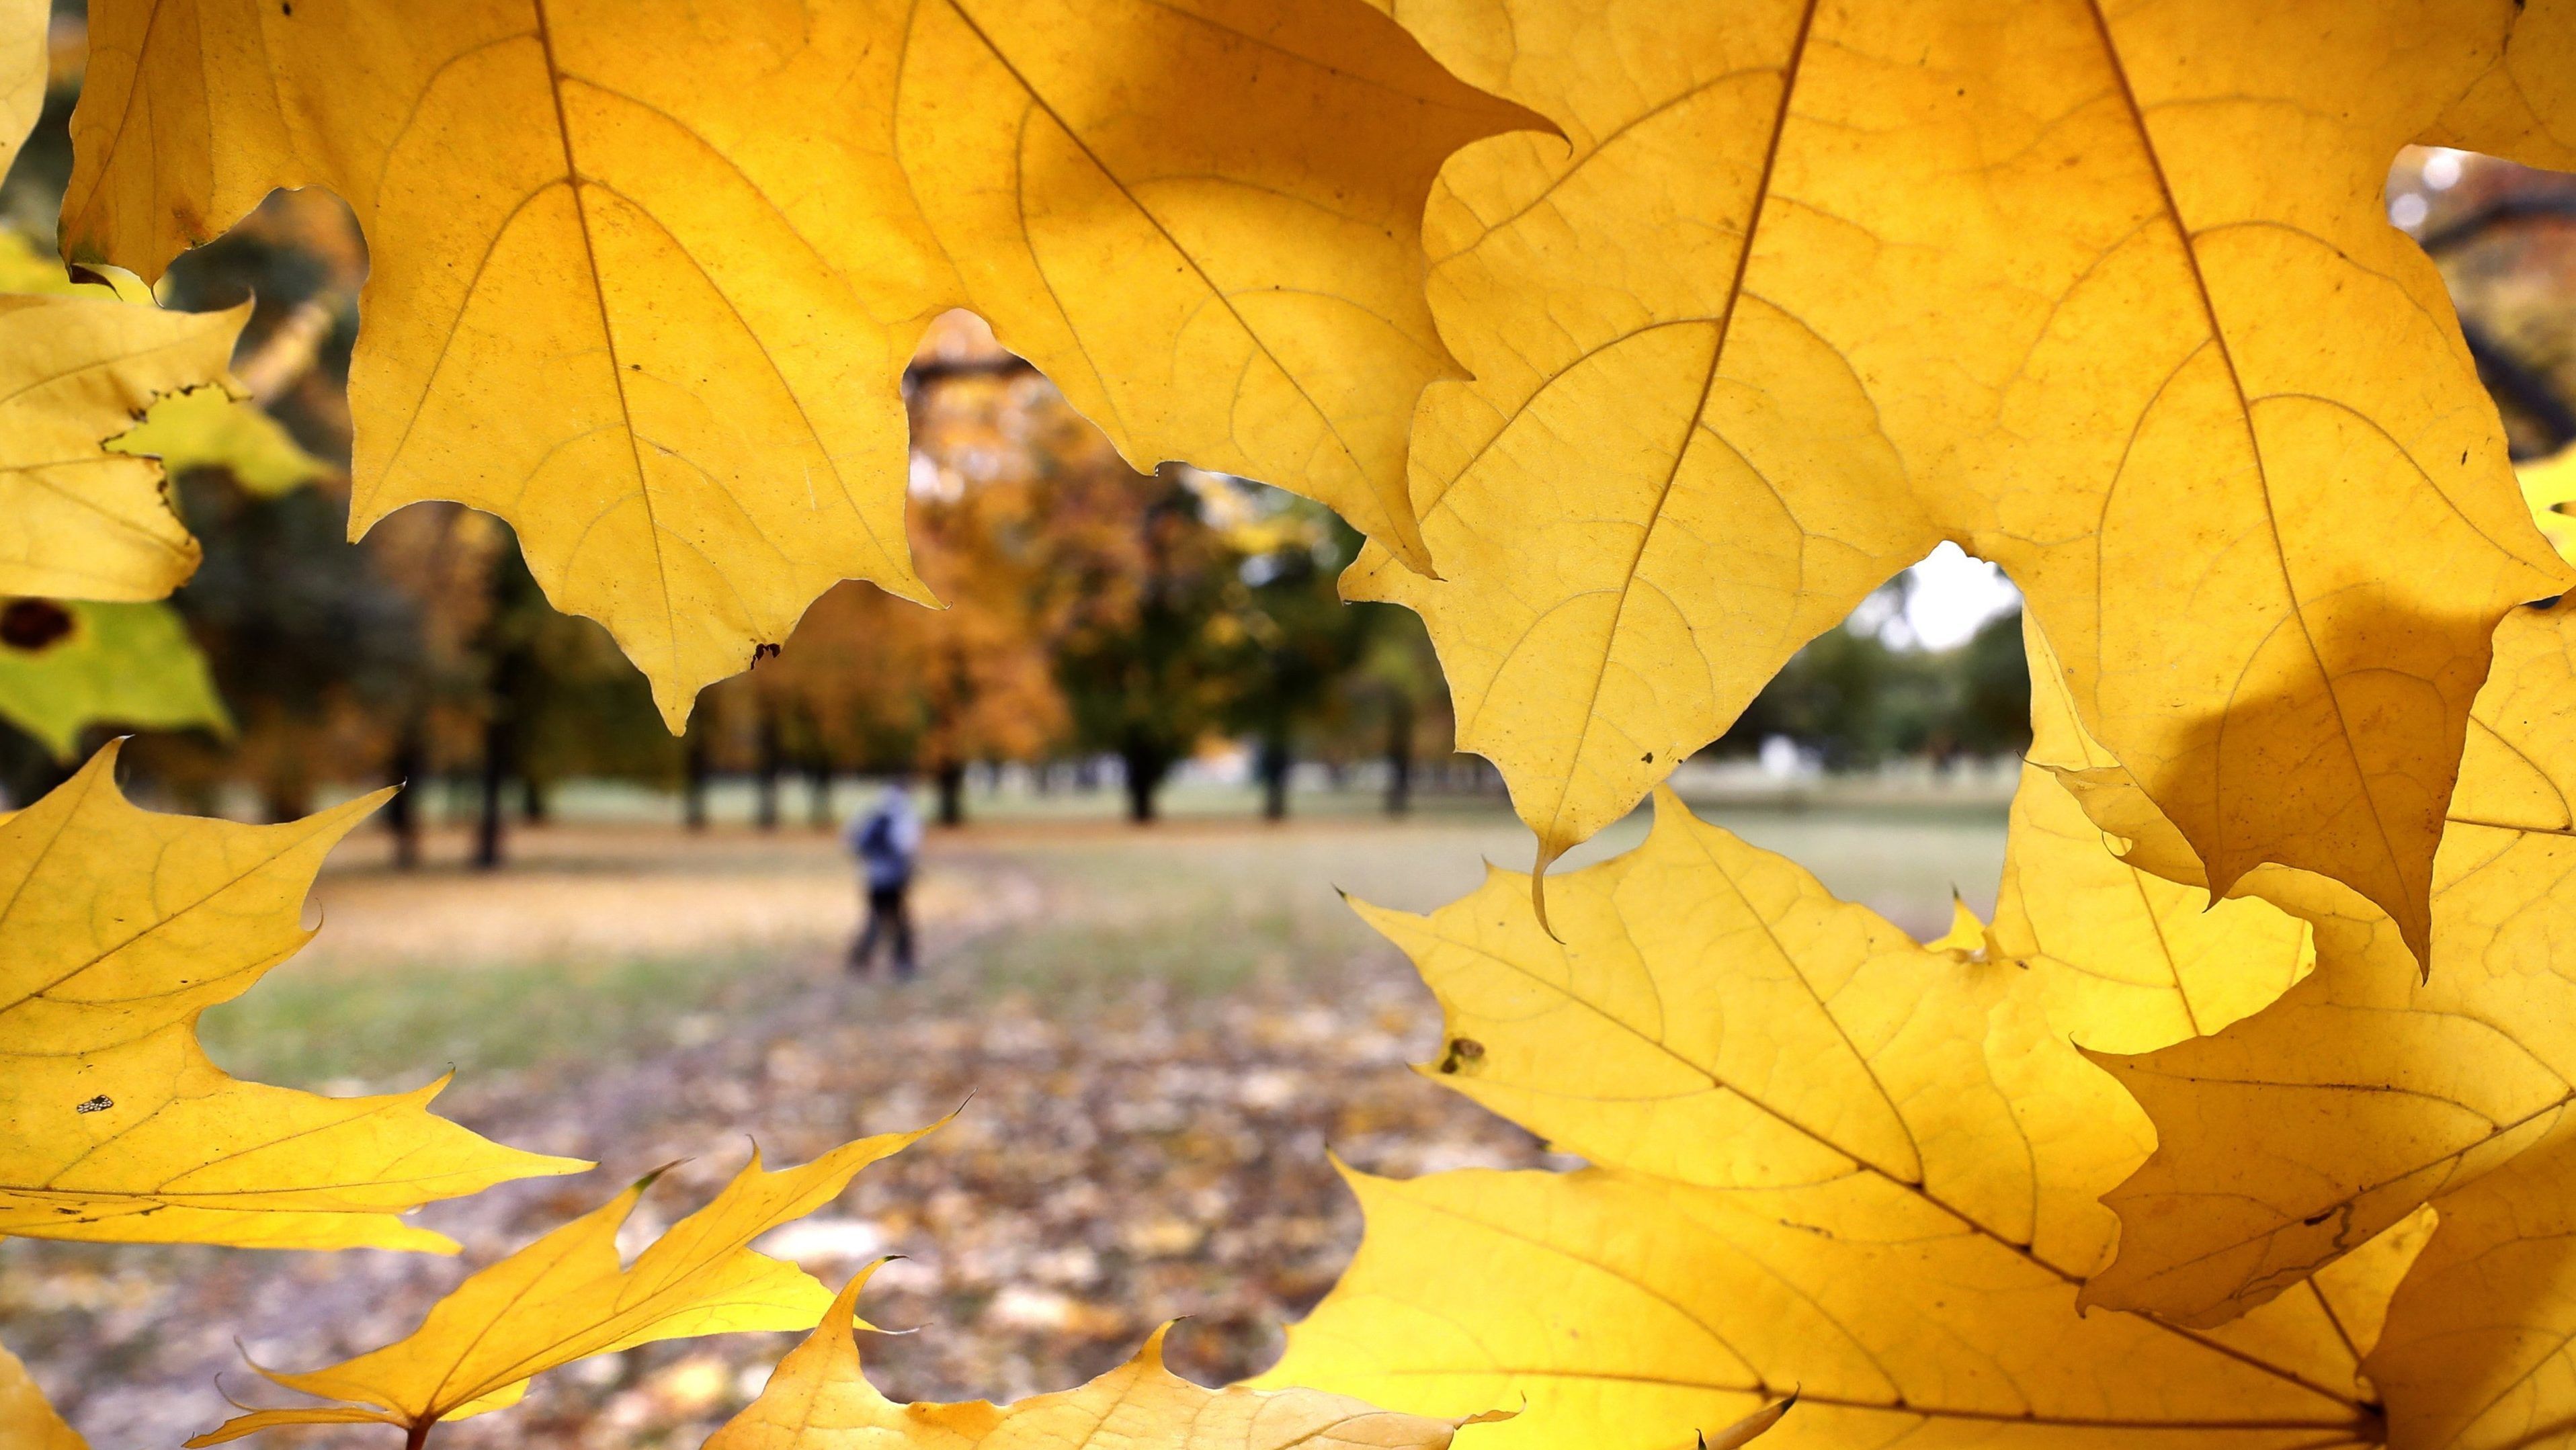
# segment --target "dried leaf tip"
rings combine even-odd
[[[1775,1427],[1798,1400],[1800,1391],[1794,1388],[1790,1395],[1760,1409],[1729,1426],[1712,1439],[1703,1433],[1698,1440],[1698,1450],[1736,1450]]]

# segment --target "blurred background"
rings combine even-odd
[[[504,1142],[601,1160],[593,1175],[507,1186],[421,1215],[467,1245],[467,1260],[0,1242],[0,1334],[96,1446],[168,1445],[224,1416],[223,1393],[260,1394],[242,1359],[302,1369],[395,1338],[463,1274],[675,1158],[634,1228],[638,1243],[714,1191],[757,1139],[774,1163],[967,1106],[956,1121],[764,1246],[836,1282],[883,1253],[869,1317],[921,1332],[866,1342],[873,1377],[896,1398],[1018,1397],[1097,1374],[1175,1316],[1174,1367],[1211,1384],[1260,1370],[1357,1243],[1357,1211],[1326,1156],[1386,1174],[1564,1161],[1406,1069],[1437,1054],[1436,1005],[1335,892],[1426,911],[1533,853],[1490,766],[1452,751],[1450,703],[1416,617],[1334,596],[1357,536],[1322,508],[1258,484],[1177,467],[1142,476],[971,315],[941,318],[909,371],[911,542],[944,612],[848,583],[820,600],[779,654],[707,693],[677,740],[602,629],[548,608],[500,522],[450,505],[417,505],[348,543],[346,378],[366,249],[334,198],[282,192],[226,237],[180,260],[159,293],[174,308],[257,303],[235,362],[260,411],[219,423],[158,409],[137,448],[165,453],[205,565],[166,605],[0,601],[0,805],[29,801],[121,733],[128,791],[161,809],[283,820],[389,782],[407,786],[336,855],[316,891],[317,943],[203,1024],[210,1050],[235,1073],[335,1093],[407,1088],[453,1068],[445,1111]],[[1802,652],[1728,734],[1673,778],[1692,806],[1926,937],[1945,928],[1952,891],[1990,910],[2028,700],[2015,593],[1993,568],[1944,546]],[[2390,215],[2440,262],[2520,458],[2543,460],[2576,439],[2576,184],[2468,154],[2410,150],[2391,171]],[[440,1445],[691,1445],[756,1392],[788,1338],[750,1334],[640,1348],[547,1377],[518,1411],[441,1429]],[[862,900],[841,832],[892,781],[908,782],[931,824],[913,902],[922,974],[904,985],[842,969]],[[49,252],[85,47],[77,6],[58,14],[48,111],[0,196],[0,286],[64,287]],[[1577,853],[1576,865],[1635,843],[1634,818]],[[307,1435],[308,1445],[382,1441],[355,1429]]]

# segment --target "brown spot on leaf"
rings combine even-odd
[[[1444,1074],[1454,1074],[1462,1070],[1464,1066],[1481,1060],[1485,1052],[1483,1045],[1476,1040],[1464,1037],[1457,1037],[1450,1040],[1447,1051],[1437,1070]]]
[[[69,612],[51,600],[21,597],[0,608],[0,645],[26,652],[40,651],[59,642],[73,631],[75,621]]]

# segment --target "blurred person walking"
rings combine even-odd
[[[914,934],[906,900],[923,836],[923,826],[907,787],[899,781],[888,785],[870,811],[853,820],[846,834],[847,845],[859,862],[866,892],[867,914],[864,927],[850,947],[847,970],[862,977],[870,971],[878,941],[888,940],[895,980],[910,981],[916,970]]]

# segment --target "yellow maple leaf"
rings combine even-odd
[[[44,1396],[15,1355],[0,1346],[0,1450],[88,1450],[86,1441],[61,1418]]]
[[[2576,448],[2568,448],[2542,460],[2520,466],[2517,470],[2518,483],[2537,527],[2563,557],[2576,548],[2576,518],[2566,513],[2566,505],[2576,501]]]
[[[162,601],[101,602],[0,599],[0,717],[32,736],[65,764],[75,759],[81,733],[95,724],[170,729],[198,727],[229,735],[233,726],[213,683],[209,666],[174,609]]]
[[[235,397],[223,387],[203,387],[161,398],[152,404],[142,420],[105,444],[109,451],[158,459],[167,473],[211,466],[227,469],[247,492],[267,498],[331,475],[330,467],[303,449],[283,426],[252,399]],[[146,308],[156,306],[150,289],[121,268],[104,268],[105,281],[73,281],[59,260],[38,252],[20,233],[0,227],[0,292],[115,299]]]
[[[2178,881],[2148,871],[2132,840],[2107,835],[2059,773],[2061,761],[2116,770],[2101,747],[2084,733],[2037,622],[2024,617],[2024,639],[2031,660],[2033,744],[2013,799],[1995,921],[1970,940],[1964,923],[1929,949],[1974,949],[2018,962],[2035,973],[2058,1027],[2090,1050],[2146,1052],[2220,1029],[2275,1000],[2315,964],[2310,928],[2302,919],[2251,895],[2215,903],[2195,876]],[[2198,863],[2166,828],[2160,836],[2196,874]],[[2280,868],[2260,868],[2264,880]]]
[[[1445,1450],[1458,1427],[1489,1416],[1435,1419],[1384,1412],[1357,1400],[1305,1390],[1262,1392],[1240,1387],[1210,1390],[1173,1375],[1163,1364],[1164,1327],[1130,1361],[1073,1390],[1036,1396],[1002,1408],[985,1401],[901,1404],[888,1400],[865,1378],[852,1328],[856,1302],[871,1270],[852,1278],[811,1336],[783,1359],[760,1396],[706,1442],[706,1450],[887,1450],[909,1445],[934,1450],[1310,1450]]]
[[[2275,1004],[2218,1035],[2137,1057],[2103,1059],[2158,1123],[2159,1153],[2110,1197],[2124,1222],[2120,1257],[2088,1290],[2088,1300],[2208,1324],[2261,1302],[2427,1201],[2495,1170],[2567,1122],[2576,1091],[2576,954],[2562,928],[2576,853],[2575,770],[2568,748],[2576,710],[2576,606],[2516,610],[2496,633],[2496,667],[2479,699],[2437,868],[2430,975],[2420,975],[2387,919],[2320,879],[2269,868],[2242,883],[2315,925],[2318,970]]]
[[[1352,1175],[1369,1220],[1360,1255],[1262,1382],[1313,1385],[1426,1415],[1526,1404],[1518,1418],[1480,1433],[1488,1444],[1674,1450],[1796,1388],[1800,1404],[1773,1439],[1816,1445],[1988,1446],[2017,1431],[2049,1445],[2318,1446],[2374,1438],[2377,1408],[2359,1373],[2359,1313],[2383,1301],[2401,1266],[2376,1253],[2221,1330],[2197,1331],[2121,1313],[2077,1314],[2077,1286],[2110,1252],[2115,1223],[2095,1197],[2147,1154],[2144,1117],[2050,1025],[2036,977],[2010,962],[1926,951],[1866,908],[1834,900],[1805,870],[1693,819],[1666,791],[1645,845],[1551,887],[1552,940],[1513,873],[1427,918],[1362,908],[1412,958],[1443,1006],[1448,1044],[1440,1079],[1595,1166],[1573,1173],[1464,1171],[1402,1182]]]
[[[384,791],[288,825],[258,826],[145,812],[127,803],[115,785],[113,744],[53,793],[0,821],[0,1235],[131,1242],[197,1242],[279,1248],[376,1247],[453,1252],[454,1242],[395,1216],[421,1204],[531,1175],[578,1171],[588,1164],[511,1150],[431,1115],[425,1108],[446,1081],[387,1096],[333,1098],[230,1078],[197,1045],[195,1021],[203,1009],[236,996],[310,939],[298,920],[308,887],[326,852],[387,795]]]
[[[761,1233],[831,1202],[860,1170],[919,1139],[927,1130],[857,1139],[798,1167],[764,1172],[758,1152],[712,1201],[674,1224],[629,1265],[620,1266],[617,1232],[654,1179],[648,1175],[608,1202],[473,1275],[431,1308],[420,1328],[398,1342],[324,1369],[298,1373],[259,1370],[280,1385],[340,1404],[253,1410],[186,1442],[190,1448],[218,1444],[269,1428],[302,1424],[372,1422],[405,1427],[416,1446],[432,1425],[516,1404],[532,1377],[582,1358],[665,1339],[738,1331],[808,1329],[820,1322],[834,1295],[802,1270],[747,1248]]]
[[[124,432],[161,395],[222,384],[233,341],[249,311],[249,303],[225,312],[190,314],[90,297],[0,295],[0,594],[112,600],[160,599],[193,573],[201,554],[169,503],[163,470],[157,460],[107,451],[102,442]]]
[[[184,393],[155,403],[139,426],[109,442],[111,451],[155,457],[171,472],[214,466],[226,470],[244,491],[258,497],[274,497],[331,475],[334,470],[304,449],[281,423],[251,400],[232,398],[220,389],[207,388]]]
[[[747,667],[757,643],[783,641],[810,599],[848,575],[927,602],[904,543],[905,420],[898,381],[926,324],[951,306],[975,309],[1142,466],[1173,456],[1311,493],[1421,567],[1402,461],[1414,397],[1453,367],[1421,297],[1420,209],[1438,165],[1460,143],[1535,119],[1460,85],[1390,23],[1349,0],[1243,7],[1220,0],[999,0],[736,7],[715,39],[697,8],[671,0],[310,1],[295,8],[104,0],[89,14],[94,56],[73,126],[78,163],[63,213],[68,251],[151,275],[279,186],[327,185],[354,208],[372,254],[353,376],[355,529],[419,498],[454,498],[508,516],[556,605],[602,619],[648,675],[675,729],[700,686]]]
[[[2576,1301],[2567,1291],[2576,1266],[2576,1149],[2564,1137],[2556,1145],[2529,1153],[2438,1203],[2438,1225],[2387,1309],[2384,1334],[2367,1360],[2368,1373],[2389,1392],[2391,1443],[2459,1450],[2498,1450],[2562,1443],[2576,1414],[2576,1380],[2567,1355],[2576,1338]]]
[[[2211,903],[2207,890],[2166,880],[2121,859],[2057,776],[2042,766],[2026,763],[2013,801],[1997,912],[1978,946],[2033,970],[2058,1026],[2087,1048],[2117,1052],[2147,1051],[2215,1031],[2269,1004],[2314,966],[2309,927],[2263,899],[2240,898]],[[1956,942],[1927,943],[1936,950]]]
[[[5,174],[41,113],[48,79],[50,0],[0,0],[0,174]]]
[[[90,1443],[62,1420],[16,1356],[0,1346],[0,1450],[90,1450]]]
[[[1550,117],[1566,139],[1522,133],[1478,143],[1445,168],[1426,225],[1434,316],[1475,380],[1434,384],[1416,414],[1413,497],[1441,579],[1365,554],[1345,588],[1425,615],[1458,700],[1459,742],[1500,765],[1547,861],[1609,822],[1732,719],[1795,650],[1945,538],[2006,567],[2066,660],[2082,714],[2225,885],[2267,860],[2321,871],[2382,905],[2421,952],[2442,805],[2496,619],[2570,581],[2514,499],[2503,440],[2432,266],[2381,210],[2387,160],[2494,70],[2514,8],[2485,1],[2109,4],[2086,0],[1843,8],[1800,0],[1698,7],[1566,0],[1407,0],[1402,21],[1460,75]]]
[[[2508,157],[2534,167],[2576,171],[2576,75],[2564,61],[2576,48],[2576,7],[2559,0],[2521,0],[2512,6],[2511,32],[2501,53],[2491,56],[2483,72],[2426,135],[2424,142]]]
[[[144,307],[123,311],[111,300],[0,296],[0,595],[40,595],[118,601],[162,598],[193,572],[201,554],[167,502],[161,466],[151,459],[111,455],[101,444],[126,431],[157,395],[219,384],[248,307],[197,316]],[[42,0],[0,0],[0,172],[6,172],[42,109],[47,79],[50,6]],[[12,291],[72,292],[58,267],[32,287],[20,263],[29,253],[22,237],[0,228],[0,285]]]

